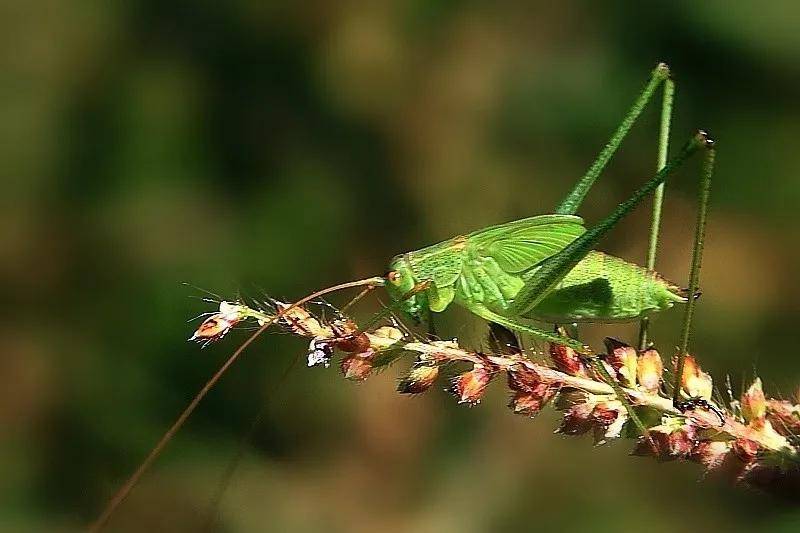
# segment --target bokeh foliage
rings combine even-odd
[[[4,174],[0,214],[0,268],[5,305],[0,400],[0,526],[10,531],[70,531],[88,520],[245,332],[203,352],[183,341],[192,328],[185,319],[210,308],[185,281],[225,295],[296,297],[333,282],[381,273],[391,255],[485,225],[550,210],[591,161],[659,59],[672,64],[678,84],[673,142],[678,143],[696,127],[709,128],[719,145],[718,165],[694,351],[719,380],[729,372],[735,390],[758,369],[770,394],[794,394],[800,370],[794,347],[800,296],[799,154],[800,14],[794,2],[557,2],[380,1],[374,2],[56,2],[9,2],[2,9],[0,160]],[[475,531],[543,528],[665,531],[702,528],[790,530],[800,524],[800,513],[762,496],[696,481],[698,469],[628,458],[623,445],[599,449],[550,435],[551,423],[510,416],[498,390],[479,409],[464,410],[439,391],[413,401],[394,394],[392,370],[356,388],[328,372],[297,368],[271,401],[220,510],[219,531]],[[118,531],[196,531],[226,464],[284,368],[305,347],[287,336],[273,335],[260,341],[214,391],[113,522]],[[649,174],[655,163],[656,113],[651,110],[593,192],[582,214],[595,221]],[[659,270],[675,281],[686,278],[694,201],[694,167],[669,184]],[[647,212],[641,208],[602,248],[633,260],[644,258]],[[448,333],[480,342],[483,326],[456,312],[441,324]],[[679,312],[657,320],[653,336],[664,354],[677,342]],[[634,328],[591,327],[587,333],[594,342],[607,333],[633,338]]]

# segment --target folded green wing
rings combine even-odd
[[[467,245],[471,254],[480,256],[493,258],[504,271],[511,274],[523,272],[532,268],[560,251],[579,236],[585,232],[583,221],[580,217],[568,215],[543,215],[523,219],[487,228],[471,233],[467,239]]]
[[[517,274],[529,270],[560,251],[585,231],[581,218],[569,215],[541,215],[493,226],[474,232],[465,237],[457,237],[406,255],[418,279],[434,281],[426,292],[430,309],[435,312],[443,311],[455,298],[455,282],[462,277],[464,268],[478,268],[465,265],[465,255],[475,259],[492,258],[499,268],[508,274]],[[491,274],[481,268],[470,271],[482,278],[481,284],[493,287],[502,280],[489,281]]]

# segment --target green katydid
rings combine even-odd
[[[288,311],[333,291],[360,286],[370,289],[384,284],[394,302],[388,310],[398,309],[420,319],[430,312],[442,312],[452,303],[459,304],[483,319],[537,339],[568,346],[587,357],[601,377],[609,383],[640,429],[644,430],[621,387],[593,357],[590,348],[573,339],[530,325],[529,318],[558,323],[642,320],[641,345],[646,344],[648,315],[682,303],[686,303],[673,398],[678,409],[704,404],[681,401],[680,379],[688,344],[701,263],[714,154],[713,143],[702,130],[693,136],[673,159],[666,161],[673,88],[668,66],[660,63],[651,74],[650,80],[594,163],[553,214],[527,218],[472,232],[417,251],[395,257],[385,278],[375,277],[341,284],[316,292],[280,310],[238,348],[202,388],[127,481],[117,491],[89,530],[100,530],[207,393],[255,338]],[[598,224],[586,230],[582,219],[575,215],[589,191],[659,87],[664,86],[657,174]],[[695,241],[688,289],[682,290],[653,271],[664,180],[694,153],[705,149]],[[647,267],[641,267],[591,249],[648,195],[655,192],[655,198]]]
[[[430,312],[442,312],[452,303],[458,304],[483,319],[541,340],[568,346],[586,356],[592,351],[578,341],[532,326],[530,319],[557,323],[631,321],[644,319],[649,315],[683,302],[687,305],[676,379],[681,375],[696,293],[704,235],[708,195],[714,159],[713,143],[704,132],[698,132],[671,161],[665,163],[669,115],[672,103],[672,83],[667,65],[658,64],[647,85],[619,128],[593,165],[553,214],[536,216],[478,230],[419,250],[396,256],[391,263],[386,286],[389,293],[407,314],[421,320]],[[592,249],[602,237],[654,190],[659,189],[668,175],[700,148],[707,149],[701,181],[700,207],[689,288],[684,290],[667,281],[650,268],[641,267]],[[592,229],[586,230],[582,219],[575,214],[592,185],[656,90],[663,83],[668,83],[662,119],[668,126],[663,127],[659,153],[659,172]],[[657,217],[660,212],[660,197],[656,204],[652,235],[657,236]],[[408,297],[409,290],[421,283],[428,283],[427,289]],[[628,407],[632,419],[640,425],[624,395],[617,389],[619,398]],[[675,406],[682,405],[679,395],[680,385],[676,381]],[[648,263],[654,260],[654,240],[652,240]],[[602,373],[602,364],[594,367]]]

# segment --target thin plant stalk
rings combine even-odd
[[[236,361],[244,350],[262,333],[289,311],[326,294],[340,290],[361,286],[374,285],[384,285],[385,279],[378,277],[374,277],[336,285],[316,292],[280,310],[262,324],[259,329],[244,342],[225,362],[206,383],[182,412],[153,448],[145,459],[134,472],[110,499],[103,511],[94,523],[90,525],[88,531],[92,533],[101,531],[119,506],[124,501],[143,475],[158,457],[166,446],[180,429],[201,401],[225,373]]]

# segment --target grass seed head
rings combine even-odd
[[[568,374],[575,376],[586,377],[588,373],[583,362],[575,350],[566,346],[554,343],[550,343],[549,348],[549,353],[552,360],[557,369]]]
[[[466,403],[471,405],[475,405],[479,403],[486,389],[495,372],[486,365],[480,364],[475,364],[473,369],[454,378],[452,383],[451,391],[458,399],[460,403]]]
[[[660,389],[663,373],[663,363],[661,357],[657,351],[651,348],[644,351],[638,356],[637,365],[637,377],[640,388],[645,391],[651,394],[657,393]]]
[[[346,356],[341,360],[340,367],[345,378],[356,381],[363,381],[369,376],[373,368],[373,359],[375,354],[374,350],[368,349],[367,351],[359,353],[353,353]]]
[[[681,383],[682,383],[682,388],[690,398],[701,398],[706,400],[710,400],[713,392],[713,382],[711,376],[703,371],[693,356],[687,354],[685,360]]]
[[[438,377],[439,373],[439,367],[434,365],[422,364],[418,364],[411,369],[408,375],[400,380],[397,387],[398,392],[405,394],[419,394],[425,392],[431,387]]]
[[[633,347],[617,339],[610,337],[606,337],[604,341],[607,349],[607,353],[605,359],[611,366],[614,371],[613,374],[623,386],[632,386],[636,383],[638,361],[637,360],[637,352]]]

